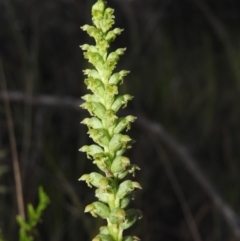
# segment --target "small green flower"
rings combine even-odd
[[[87,205],[85,209],[85,212],[89,212],[95,217],[99,216],[105,219],[107,219],[108,218],[110,214],[110,210],[109,209],[106,205],[101,202],[94,202],[94,203]]]
[[[93,65],[93,69],[86,69],[83,72],[86,77],[85,82],[87,89],[93,93],[84,95],[82,98],[84,102],[81,107],[87,110],[91,116],[90,118],[85,118],[81,123],[87,126],[89,136],[96,144],[83,146],[79,151],[86,152],[87,156],[99,169],[102,173],[93,172],[89,174],[84,174],[79,180],[86,182],[89,187],[95,186],[96,188],[95,196],[100,200],[86,206],[85,212],[89,212],[95,217],[100,217],[107,220],[107,226],[101,227],[100,232],[92,241],[135,241],[139,240],[136,236],[129,236],[123,237],[123,231],[133,225],[137,219],[141,218],[141,211],[134,209],[126,210],[131,198],[131,193],[136,189],[141,189],[140,183],[129,180],[122,181],[123,178],[130,174],[134,175],[136,170],[141,169],[136,165],[131,163],[129,158],[124,155],[134,142],[130,137],[122,132],[129,130],[132,123],[137,118],[131,115],[124,117],[118,117],[117,112],[122,108],[126,107],[128,102],[133,98],[130,94],[119,94],[118,85],[122,84],[125,76],[130,72],[126,70],[122,70],[118,72],[114,72],[121,55],[126,51],[126,48],[119,48],[109,53],[110,43],[124,30],[117,28],[112,28],[114,24],[114,9],[107,7],[105,0],[99,0],[92,6],[92,18],[93,26],[85,25],[81,29],[87,32],[89,36],[93,37],[95,41],[95,45],[84,44],[80,46],[84,52],[84,57]]]

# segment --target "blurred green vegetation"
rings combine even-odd
[[[161,124],[185,146],[222,196],[238,214],[240,210],[240,161],[240,46],[239,41],[240,3],[236,0],[219,1],[215,0],[182,0],[134,0],[109,0],[109,5],[116,9],[116,26],[126,29],[114,43],[115,47],[128,47],[127,52],[120,62],[119,69],[130,69],[131,73],[122,87],[122,91],[134,95],[134,99],[130,104],[127,111],[144,116]],[[85,156],[77,151],[83,145],[90,142],[86,134],[86,128],[78,123],[88,114],[82,111],[60,106],[36,105],[25,104],[21,101],[11,102],[22,174],[25,205],[31,203],[36,204],[38,186],[42,185],[51,200],[51,204],[44,215],[39,230],[38,240],[58,241],[67,240],[71,241],[88,240],[96,234],[102,221],[83,213],[85,205],[94,200],[93,191],[77,181],[81,175],[92,170],[93,166]],[[78,46],[89,41],[78,27],[90,22],[90,7],[94,1],[86,0],[44,0],[38,1],[20,0],[0,0],[0,51],[9,91],[20,91],[27,97],[35,97],[45,94],[62,98],[69,97],[78,100],[86,91],[83,81],[82,69],[86,68],[86,63]],[[207,195],[185,168],[168,146],[158,147],[158,141],[152,143],[151,134],[136,123],[132,127],[130,135],[137,140],[129,154],[133,162],[142,167],[136,178],[145,188],[136,194],[134,205],[143,211],[144,216],[131,233],[136,233],[144,241],[188,241],[193,240],[178,198],[164,169],[157,151],[164,149],[165,154],[178,180],[203,240],[236,241],[224,219],[215,208]],[[16,198],[6,117],[1,97],[0,108],[0,150],[4,150],[6,154],[0,158],[0,173],[8,167],[8,172],[1,176],[0,186],[6,188],[0,194],[0,229],[5,240],[17,240],[18,228],[15,218],[17,214]]]

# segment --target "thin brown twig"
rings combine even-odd
[[[20,168],[18,155],[16,141],[15,136],[14,125],[12,115],[9,98],[7,90],[7,85],[1,59],[0,60],[0,75],[2,91],[4,91],[5,95],[4,102],[5,111],[7,120],[7,124],[8,128],[10,143],[12,156],[13,168],[14,172],[15,184],[17,200],[18,211],[23,220],[25,220],[25,214],[23,196],[22,188],[22,184]]]
[[[16,91],[6,92],[8,91],[3,91],[0,95],[0,100],[5,100],[7,97],[12,102],[22,103],[30,105],[40,105],[52,107],[68,108],[73,110],[73,109],[77,111],[81,111],[81,107],[80,109],[79,106],[82,102],[79,98],[79,100],[75,98],[76,99],[69,97],[60,97],[47,95],[35,96],[31,96],[27,98],[26,99],[26,94],[22,92]]]
[[[31,6],[31,21],[30,19],[31,27],[31,32],[32,32],[30,40],[30,46],[29,51],[25,54],[28,56],[26,65],[25,77],[25,92],[28,99],[33,95],[34,91],[34,83],[37,79],[38,69],[39,42],[39,13],[36,5],[36,1],[30,1],[29,4],[33,6]],[[23,146],[22,150],[21,159],[20,159],[24,165],[22,167],[22,174],[23,184],[26,179],[26,175],[29,159],[30,154],[32,137],[32,133],[33,129],[32,122],[33,111],[31,106],[26,103],[24,107],[24,113],[23,136]]]
[[[26,94],[26,98],[30,98],[33,94],[34,87],[33,83],[36,78],[38,65],[37,64],[38,60],[39,44],[39,15],[36,5],[36,1],[32,1],[29,2],[32,8],[31,11],[31,27],[30,48],[28,49],[22,32],[19,27],[19,22],[17,18],[16,13],[13,2],[10,0],[7,1],[6,8],[6,12],[7,12],[9,28],[17,47],[17,52],[21,61],[22,73],[25,79],[24,83],[24,87]],[[26,171],[29,158],[30,149],[31,145],[32,125],[32,110],[31,106],[25,103],[24,109],[23,140],[22,150],[20,159],[23,165],[22,168],[22,178],[23,184],[26,175]]]
[[[153,135],[148,133],[148,135],[152,145],[157,153],[158,156],[169,179],[173,189],[177,197],[181,207],[191,234],[193,238],[194,241],[202,241],[201,236],[199,232],[194,218],[192,214],[189,206],[183,192],[178,180],[169,161],[165,151],[160,143],[156,143],[156,140],[153,140]]]

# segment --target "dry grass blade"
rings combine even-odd
[[[13,166],[14,172],[15,183],[17,200],[18,211],[21,217],[25,220],[24,202],[23,199],[22,184],[20,168],[18,155],[15,136],[14,127],[11,109],[10,106],[9,98],[7,90],[7,85],[1,59],[0,60],[0,71],[1,87],[5,94],[4,104],[7,121],[9,136],[12,155]]]

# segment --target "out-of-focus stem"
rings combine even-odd
[[[7,85],[1,59],[0,60],[0,70],[1,86],[3,91],[5,91],[5,97],[4,102],[5,110],[7,121],[9,136],[12,155],[13,166],[15,182],[17,201],[18,211],[23,220],[25,220],[25,214],[23,196],[22,188],[22,184],[20,168],[18,155],[15,136],[13,120],[9,101],[9,98],[7,90]]]

